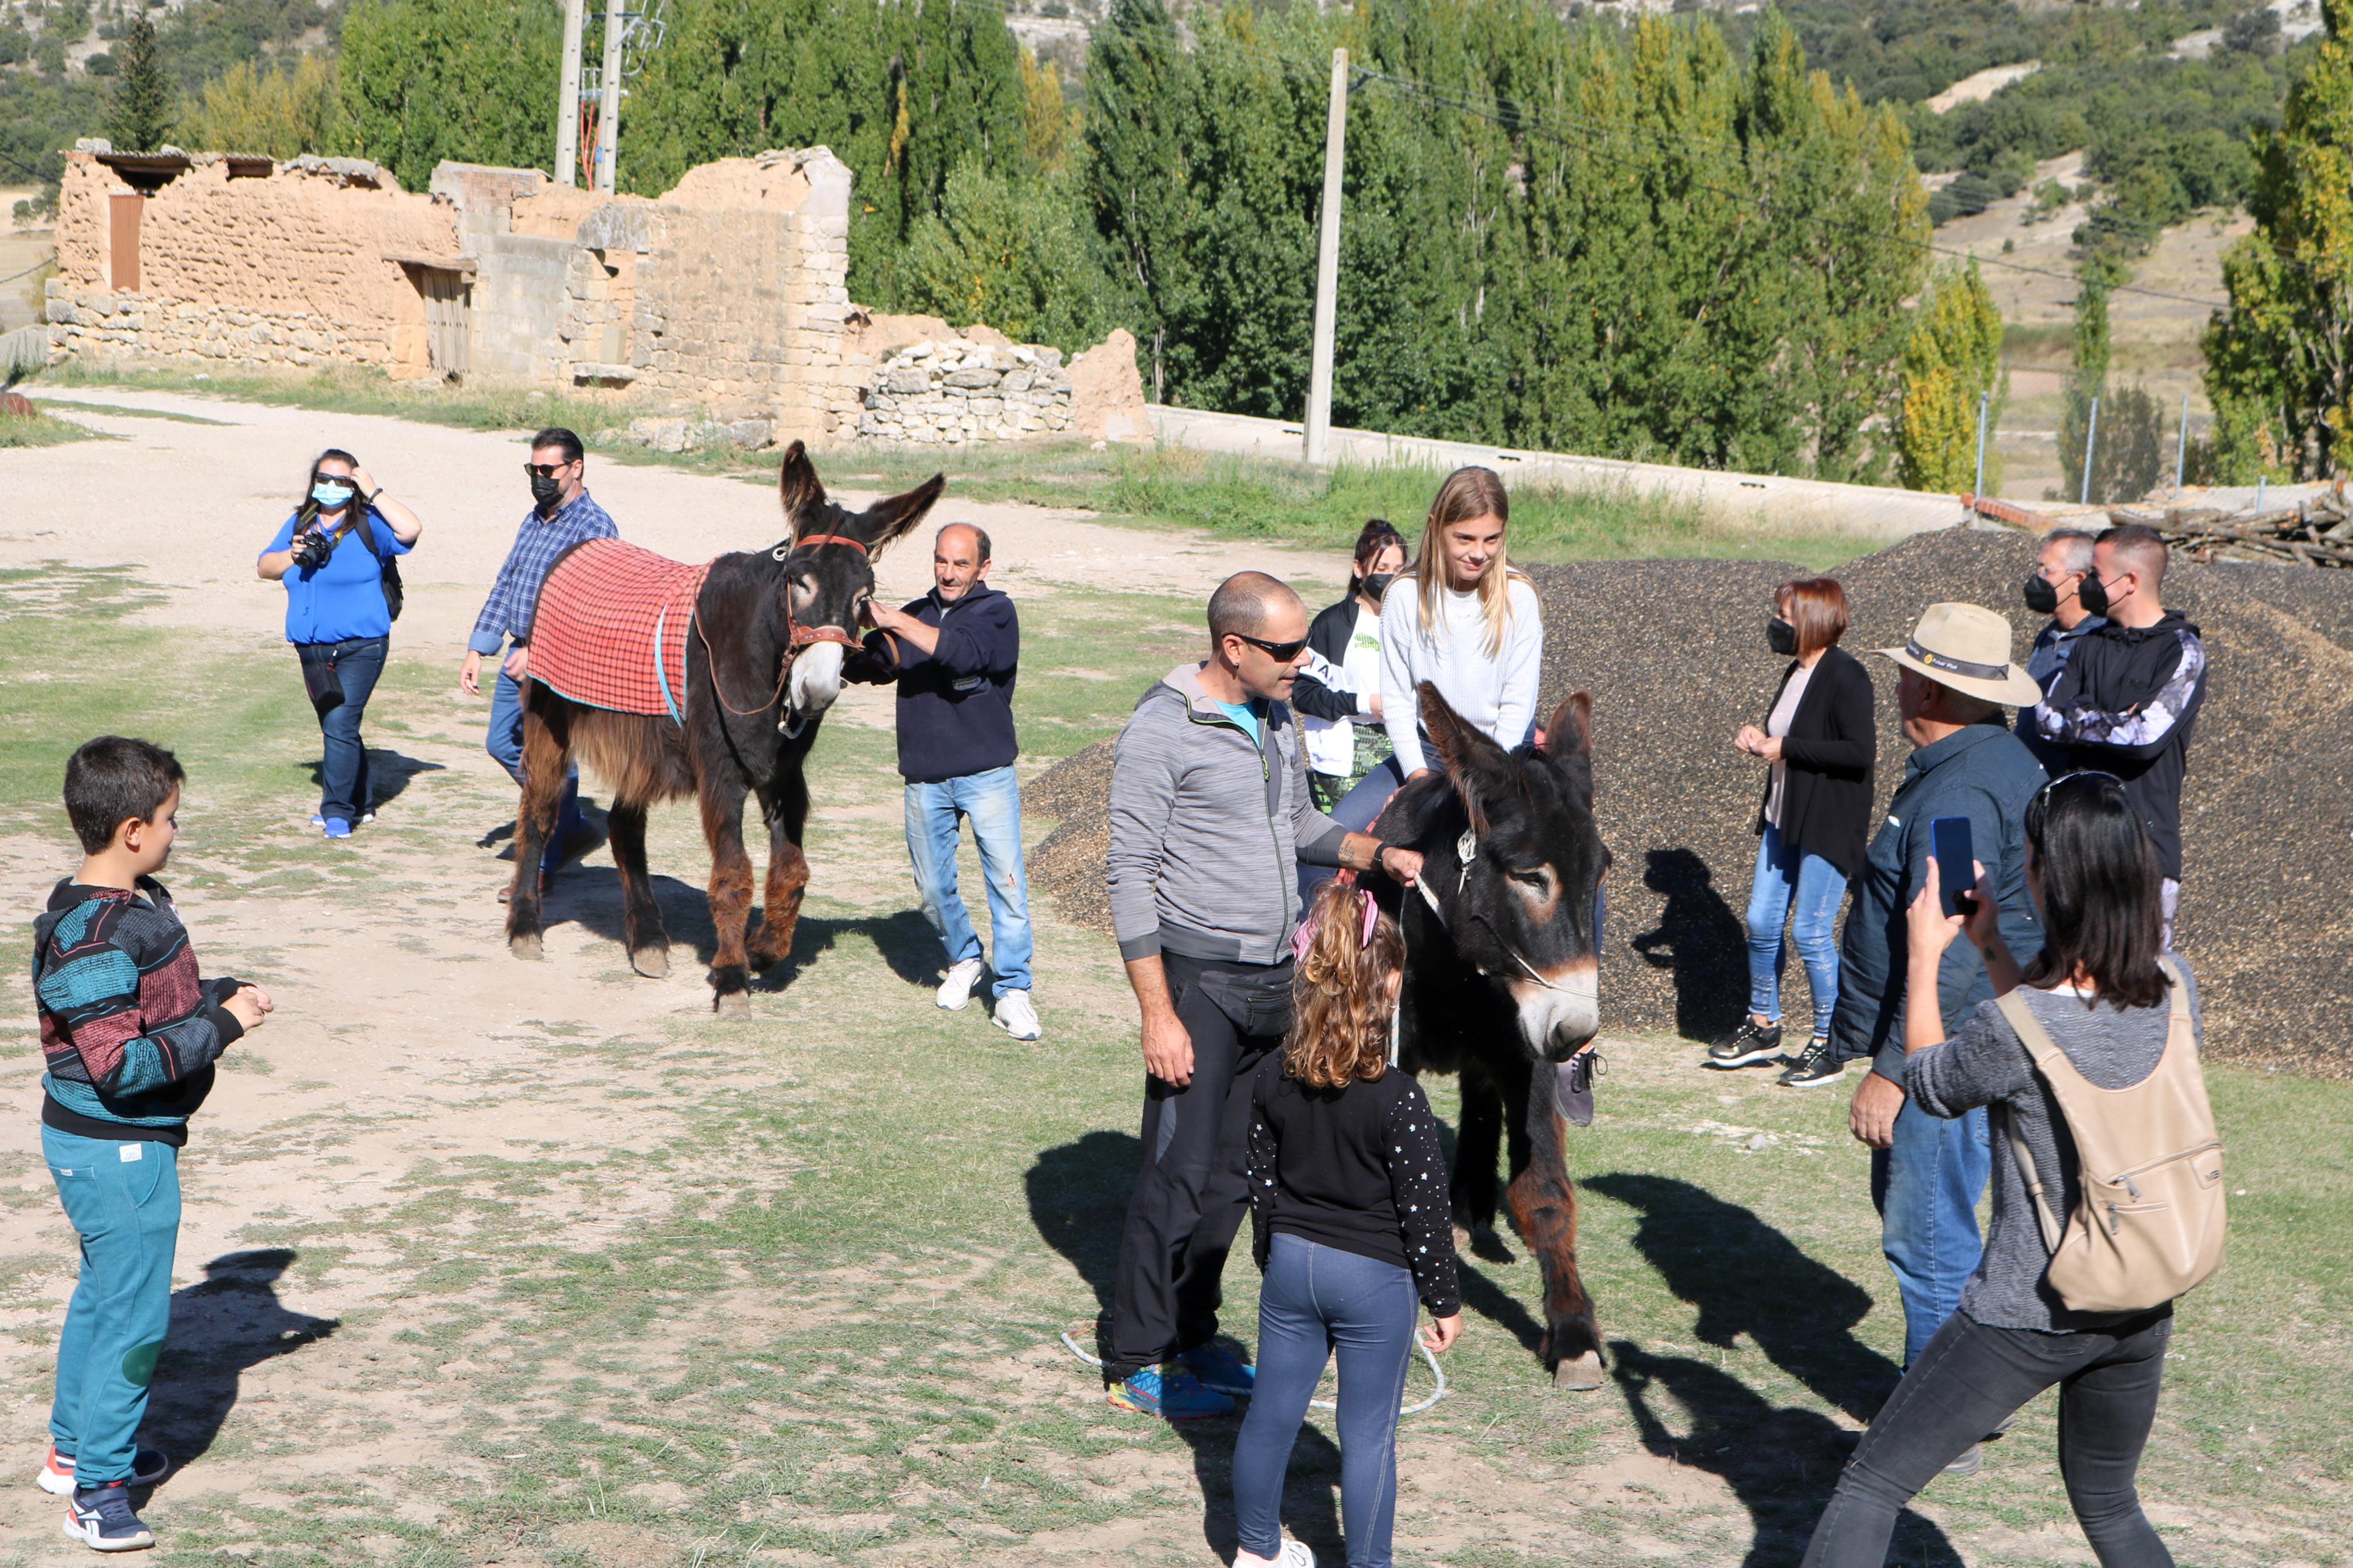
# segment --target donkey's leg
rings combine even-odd
[[[669,973],[669,939],[649,882],[645,845],[648,808],[643,802],[624,802],[617,795],[607,816],[608,843],[618,872],[624,900],[624,939],[633,970],[644,976],[661,979]]]
[[[749,945],[749,959],[754,969],[763,970],[783,960],[790,951],[808,876],[807,863],[801,847],[809,804],[805,778],[797,763],[787,763],[773,785],[761,793],[761,802],[769,834],[769,863],[765,887],[764,926]]]
[[[517,957],[535,960],[543,957],[541,865],[544,847],[554,829],[569,765],[568,727],[558,700],[544,689],[525,686],[522,763],[524,778],[513,841],[514,868],[509,900],[508,932],[512,952]]]
[[[1592,1305],[1582,1286],[1576,1262],[1577,1211],[1575,1190],[1565,1165],[1567,1123],[1554,1100],[1557,1069],[1549,1063],[1538,1063],[1504,1090],[1513,1126],[1526,1129],[1526,1159],[1514,1158],[1514,1173],[1506,1194],[1514,1224],[1537,1256],[1544,1286],[1546,1333],[1542,1353],[1559,1388],[1585,1390],[1599,1387],[1602,1379],[1599,1333]],[[1519,1154],[1520,1139],[1513,1138],[1514,1156]]]
[[[1479,1062],[1466,1058],[1460,1071],[1461,1110],[1457,1129],[1455,1158],[1451,1184],[1451,1215],[1461,1243],[1472,1233],[1493,1229],[1498,1207],[1498,1162],[1504,1133],[1504,1101],[1491,1076]]]
[[[708,898],[716,931],[716,949],[709,977],[714,990],[714,1010],[728,1015],[749,1014],[748,974],[745,932],[753,893],[753,869],[743,837],[742,815],[748,790],[740,776],[731,772],[703,776],[699,798],[706,837],[713,859]]]

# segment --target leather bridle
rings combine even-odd
[[[715,658],[699,616],[696,621],[697,635],[702,637],[706,652],[706,666],[717,700],[728,712],[744,717],[764,713],[777,706],[789,678],[792,663],[803,649],[819,643],[832,643],[855,650],[862,646],[855,637],[841,628],[831,626],[808,626],[798,624],[793,614],[790,590],[784,598],[788,637],[786,652],[780,661],[776,687],[767,701],[755,708],[739,709],[728,701],[718,681]],[[868,545],[855,538],[835,534],[818,534],[780,543],[771,551],[772,559],[782,563],[799,552],[829,544],[847,546],[871,558]],[[785,731],[789,720],[779,720],[778,728]]]

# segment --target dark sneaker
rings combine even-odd
[[[1833,1054],[1830,1042],[1822,1037],[1810,1040],[1805,1051],[1777,1080],[1779,1084],[1788,1087],[1810,1087],[1835,1082],[1843,1077],[1846,1064]]]
[[[1178,1361],[1209,1390],[1230,1395],[1246,1395],[1253,1392],[1255,1369],[1233,1352],[1221,1345],[1213,1342],[1181,1353]]]
[[[1778,1024],[1759,1025],[1753,1017],[1744,1017],[1738,1026],[1711,1044],[1706,1065],[1718,1068],[1732,1068],[1778,1058],[1781,1055],[1782,1026]]]
[[[1591,1125],[1594,1116],[1593,1080],[1607,1074],[1607,1066],[1597,1047],[1589,1046],[1568,1060],[1556,1067],[1555,1098],[1558,1110],[1570,1123],[1581,1127]]]
[[[1967,1478],[1977,1474],[1984,1468],[1984,1453],[1982,1444],[1973,1444],[1943,1469],[1942,1475],[1956,1478]]]
[[[125,1483],[118,1482],[100,1487],[76,1490],[70,1499],[62,1528],[66,1535],[99,1552],[109,1552],[152,1548],[155,1539],[132,1510]]]
[[[1233,1398],[1208,1388],[1190,1373],[1174,1365],[1167,1367],[1146,1367],[1111,1385],[1107,1391],[1108,1402],[1116,1409],[1172,1420],[1197,1418],[1228,1414],[1236,1407]]]

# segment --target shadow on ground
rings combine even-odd
[[[1112,1309],[1124,1212],[1140,1164],[1142,1143],[1135,1135],[1098,1131],[1040,1153],[1024,1178],[1033,1223],[1041,1237],[1071,1262],[1092,1290],[1097,1309],[1092,1321],[1098,1328]],[[1302,1428],[1293,1453],[1283,1498],[1282,1524],[1324,1561],[1339,1561],[1344,1548],[1337,1508],[1341,1454],[1330,1436],[1312,1420]],[[1239,1545],[1232,1504],[1230,1458],[1241,1411],[1233,1415],[1171,1424],[1191,1448],[1202,1501],[1202,1539],[1220,1558],[1230,1562]],[[1229,1297],[1251,1268],[1247,1221],[1226,1267]],[[1250,1359],[1255,1322],[1235,1322],[1229,1311],[1219,1339]],[[1092,1390],[1100,1374],[1072,1361],[1071,1371]],[[1073,1323],[1071,1336],[1084,1346],[1089,1336],[1085,1324]]]
[[[426,773],[447,771],[445,764],[424,761],[378,747],[365,748],[366,773],[365,785],[374,805],[380,807],[398,798],[417,776]],[[323,758],[305,763],[305,773],[313,790],[324,789]]]
[[[1666,897],[1656,929],[1635,935],[1630,944],[1651,967],[1672,970],[1678,1034],[1689,1038],[1712,1039],[1735,1026],[1746,1007],[1746,941],[1745,925],[1713,885],[1713,873],[1695,850],[1683,847],[1648,851],[1644,886]]]
[[[796,927],[792,947],[782,962],[752,979],[754,993],[781,991],[818,957],[846,939],[861,936],[871,941],[895,976],[909,984],[936,985],[945,973],[940,940],[918,911],[905,909],[887,915],[839,919],[804,911]],[[615,946],[617,958],[623,939],[623,900],[617,870],[609,866],[575,865],[557,873],[546,882],[543,910],[547,928],[574,921]],[[690,951],[698,964],[710,965],[716,952],[716,932],[705,890],[676,878],[656,874],[649,879],[671,944],[673,966],[682,963]],[[747,939],[762,928],[765,911],[756,910],[747,928]]]
[[[298,1255],[290,1249],[274,1248],[226,1254],[205,1266],[206,1279],[173,1293],[167,1342],[152,1384],[148,1424],[151,1442],[183,1467],[210,1449],[240,1396],[242,1374],[248,1369],[331,1336],[341,1323],[289,1310],[280,1302],[274,1284]]]

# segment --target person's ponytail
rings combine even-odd
[[[1356,1081],[1377,1081],[1388,1069],[1391,998],[1389,981],[1403,966],[1403,937],[1395,920],[1379,910],[1368,893],[1354,886],[1331,881],[1320,888],[1294,940],[1294,1023],[1284,1047],[1286,1074],[1314,1088],[1336,1089]]]

